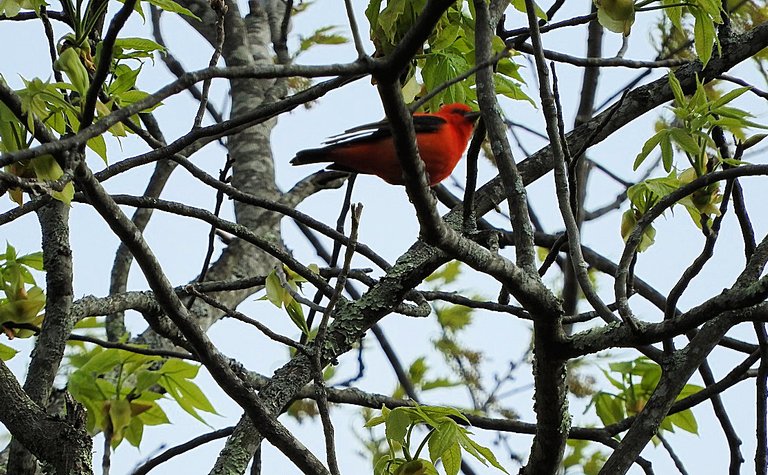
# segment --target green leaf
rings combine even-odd
[[[115,50],[115,58],[118,59],[142,57],[152,57],[152,52],[157,51],[163,52],[167,49],[155,41],[146,38],[136,37],[131,37],[127,38],[119,38],[115,40],[114,48]],[[130,54],[126,55],[125,51],[132,51],[142,53],[140,56],[132,55]]]
[[[711,57],[716,36],[715,31],[714,22],[710,16],[705,13],[701,8],[689,8],[690,13],[694,16],[695,20],[694,29],[694,44],[697,54],[703,65],[706,65]]]
[[[443,407],[434,407],[417,405],[410,409],[414,423],[419,422],[423,422],[434,428],[439,425],[438,419],[442,419],[445,417],[445,413],[440,413],[436,411],[448,409]]]
[[[517,81],[521,83],[525,82],[522,76],[520,75],[519,70],[521,66],[509,58],[502,58],[497,64],[496,73],[506,76]]]
[[[680,400],[699,392],[699,391],[703,390],[703,387],[698,385],[692,384],[686,384],[676,399],[675,401]]]
[[[743,146],[744,150],[745,150],[754,146],[761,142],[764,139],[768,136],[768,134],[757,134],[749,137],[743,142]]]
[[[716,109],[727,104],[752,89],[751,87],[740,87],[732,90],[722,96],[710,104],[710,109]]]
[[[284,304],[286,310],[293,323],[306,335],[310,335],[310,330],[307,325],[306,319],[301,304],[292,297],[290,297],[290,301]],[[286,293],[287,296],[291,296],[287,292]]]
[[[676,426],[690,433],[698,434],[698,425],[696,420],[690,408],[667,417]]]
[[[612,424],[617,422],[623,419],[625,414],[624,407],[620,400],[615,396],[611,394],[600,392],[592,398],[595,402],[595,409],[598,416],[605,425]]]
[[[633,166],[633,170],[637,170],[637,169],[647,157],[655,148],[666,134],[669,133],[665,130],[662,130],[654,135],[646,141],[642,148],[640,153],[636,157]]]
[[[475,447],[479,453],[483,455],[488,461],[491,465],[505,473],[508,473],[498,461],[495,456],[490,449],[484,446],[478,444],[472,441],[475,445]]]
[[[55,181],[62,177],[64,173],[61,167],[51,155],[44,155],[34,159],[30,162],[38,179],[48,181]],[[53,197],[66,204],[70,204],[74,194],[74,186],[70,183],[66,183],[61,191],[52,191]]]
[[[158,382],[180,406],[183,410],[201,422],[205,423],[204,419],[198,414],[197,410],[201,410],[210,413],[217,414],[210,402],[197,385],[186,379],[163,376]]]
[[[436,309],[439,324],[448,330],[455,332],[460,330],[470,324],[472,320],[473,309],[462,305],[447,305],[447,306]]]
[[[265,283],[266,296],[269,301],[278,308],[282,307],[284,298],[285,290],[282,286],[280,279],[274,270],[267,276]]]
[[[444,83],[458,76],[468,69],[469,65],[464,55],[460,54],[454,50],[445,50],[438,54],[434,54],[428,55],[426,60],[422,69],[422,74],[425,88],[429,91],[434,90]],[[429,110],[436,110],[443,103],[460,102],[464,102],[465,95],[464,86],[460,83],[451,86],[437,94],[429,103]]]
[[[199,17],[198,17],[189,10],[183,7],[174,1],[172,0],[146,0],[151,4],[167,12],[176,13],[190,17],[195,19],[201,21]]]
[[[413,383],[418,384],[422,381],[425,375],[428,370],[425,357],[419,357],[410,365],[408,370],[409,376]]]
[[[134,70],[124,65],[120,65],[120,74],[118,74],[116,79],[110,84],[108,91],[110,95],[119,95],[132,89],[134,86],[139,73],[141,72],[141,67]]]
[[[517,10],[523,13],[527,12],[526,11],[526,7],[525,0],[510,0],[510,4]],[[547,20],[547,16],[545,12],[540,7],[536,2],[533,2],[534,6],[534,12],[536,17],[543,20]]]
[[[441,280],[443,284],[449,284],[455,281],[459,276],[461,272],[461,262],[457,260],[453,260],[445,265],[440,269],[433,273],[424,280],[427,282],[433,282]]]
[[[75,324],[74,329],[95,329],[104,327],[104,322],[100,321],[98,317],[86,317],[81,319]]]
[[[139,447],[143,435],[144,423],[137,417],[133,417],[135,418],[131,418],[129,426],[125,429],[124,434],[125,439],[134,447]]]
[[[669,133],[665,133],[660,141],[660,145],[662,160],[663,167],[666,172],[670,172],[672,169],[674,158],[674,154],[671,139]],[[664,132],[669,132],[669,130],[665,130]]]
[[[27,131],[21,122],[19,122],[13,113],[4,105],[0,103],[0,151],[13,152],[26,147],[26,141]],[[1,76],[0,81],[2,81]]]
[[[123,107],[140,101],[144,99],[150,95],[146,92],[134,89],[132,89],[121,94],[116,98],[119,99],[119,104]],[[158,107],[162,105],[162,103],[158,103],[141,111],[142,112],[150,112]]]
[[[656,198],[661,198],[676,190],[681,186],[681,181],[676,177],[672,176],[670,177],[666,177],[650,179],[644,182],[645,188],[651,192]]]
[[[299,52],[303,52],[308,50],[312,47],[318,45],[336,45],[348,43],[348,38],[334,32],[339,27],[335,26],[326,26],[318,29],[309,37],[300,37],[300,41]]]
[[[385,426],[385,432],[387,439],[398,443],[405,446],[405,438],[407,430],[411,423],[411,416],[409,415],[408,408],[399,407],[390,412],[386,419]]]
[[[496,74],[498,75],[494,75],[494,83],[496,87],[496,92],[514,100],[523,100],[528,101],[531,105],[536,106],[535,102],[526,94],[523,91],[519,84],[503,76]]]
[[[608,457],[600,451],[593,453],[590,457],[585,463],[583,467],[584,475],[598,475]]]
[[[653,369],[650,369],[643,374],[640,385],[645,392],[649,394],[655,389],[661,377],[662,372],[660,366],[654,365]]]
[[[623,34],[625,37],[629,35],[635,19],[635,9],[634,0],[597,0],[594,2],[597,7],[597,12],[598,22],[604,27],[613,32]]]
[[[643,233],[643,235],[640,243],[638,246],[638,252],[643,252],[649,248],[655,243],[655,239],[656,231],[654,227],[650,224]]]
[[[112,437],[111,444],[113,448],[117,447],[123,439],[123,431],[129,426],[131,419],[131,413],[130,402],[123,399],[109,401],[110,403],[109,415],[112,428]]]
[[[97,154],[106,164],[108,163],[107,154],[107,148],[105,140],[103,135],[98,135],[93,137],[87,141],[87,146]]]
[[[152,426],[161,425],[170,423],[170,421],[165,413],[159,405],[155,404],[152,408],[144,412],[137,416],[145,424],[143,425]]]
[[[0,360],[7,361],[13,358],[19,351],[4,344],[0,343]]]
[[[429,461],[422,459],[406,461],[397,467],[397,468],[393,473],[396,475],[437,475],[437,472],[435,468]]]
[[[418,405],[414,409],[429,417],[441,421],[447,418],[455,418],[465,422],[469,426],[469,421],[466,416],[454,407],[444,406],[428,406]],[[439,423],[424,419],[435,428]]]
[[[746,165],[750,165],[751,163],[746,161],[734,159],[721,159],[722,162],[732,166],[735,167]]]
[[[602,371],[605,376],[612,385],[616,388],[622,391],[625,389],[625,385],[620,381],[612,377],[607,371],[603,370]]]
[[[40,180],[54,181],[62,177],[64,173],[62,168],[51,155],[43,155],[32,160],[31,164],[35,172],[36,177]]]
[[[713,21],[717,23],[721,23],[720,16],[722,10],[722,6],[719,0],[697,0],[697,5],[701,7],[709,16],[713,18]]]
[[[383,423],[385,423],[390,410],[384,406],[382,408],[382,414],[369,419],[364,426],[367,428],[374,427]]]
[[[143,370],[136,373],[136,382],[134,388],[135,392],[141,393],[158,383],[158,382],[162,375],[160,372],[156,371]]]
[[[381,9],[382,0],[371,0],[365,10],[365,14],[368,19],[370,27],[370,38],[377,49],[383,53],[391,49],[391,43],[386,40],[387,35],[379,20]]]
[[[689,131],[681,128],[674,128],[669,130],[669,133],[672,139],[687,153],[694,157],[698,156],[701,152],[701,147],[699,144]]]
[[[194,379],[197,375],[199,373],[200,365],[190,363],[177,358],[171,358],[166,360],[159,371],[160,374],[171,376],[175,378]]]
[[[461,24],[452,23],[438,32],[435,38],[430,41],[430,47],[432,50],[439,51],[445,49],[454,44],[463,32],[463,28]]]
[[[466,433],[459,433],[459,443],[469,454],[485,465],[488,463],[505,473],[508,473],[499,463],[491,451],[487,448],[470,439]]]
[[[459,443],[455,443],[442,453],[441,460],[447,475],[456,475],[459,473],[461,465],[461,449]]]
[[[97,346],[91,353],[91,358],[78,370],[75,372],[90,373],[100,375],[110,371],[121,362],[121,356],[118,350],[105,350]]]
[[[687,105],[687,101],[683,92],[681,84],[675,75],[671,70],[668,74],[668,82],[673,93],[675,99],[675,103],[681,107]]]
[[[680,5],[676,7],[669,7],[664,9],[664,11],[672,23],[675,28],[680,31],[684,31],[682,24],[682,13],[683,9]],[[677,0],[662,0],[662,5],[667,6],[681,3]]]
[[[665,417],[662,421],[659,426],[660,430],[664,431],[675,432],[674,427],[669,417]]]
[[[462,383],[456,381],[452,381],[446,378],[435,378],[437,379],[425,381],[422,385],[420,389],[423,391],[427,391],[433,389],[441,388],[454,387],[461,385]]]
[[[446,420],[439,425],[430,436],[428,442],[429,455],[433,463],[437,463],[437,460],[441,458],[445,452],[451,449],[454,445],[458,446],[459,429],[455,421],[451,420]]]

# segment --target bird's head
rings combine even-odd
[[[465,138],[465,141],[468,140],[472,133],[475,123],[480,116],[480,112],[474,111],[466,104],[458,103],[453,103],[442,106],[437,113],[437,114],[458,129]]]
[[[473,111],[467,104],[457,103],[443,105],[439,110],[437,114],[452,122],[466,122],[472,124],[479,118],[481,112]]]

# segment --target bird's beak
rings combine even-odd
[[[481,116],[481,112],[477,111],[472,111],[474,112],[469,112],[464,114],[464,117],[469,120],[469,121],[474,122]]]

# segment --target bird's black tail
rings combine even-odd
[[[329,162],[333,160],[329,156],[327,148],[317,148],[313,149],[310,149],[299,151],[296,155],[290,162],[293,165],[301,165],[317,163]]]

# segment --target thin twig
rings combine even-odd
[[[327,460],[331,474],[340,475],[335,449],[334,430],[330,417],[328,405],[328,399],[322,372],[322,350],[325,342],[327,326],[332,312],[340,298],[346,283],[347,274],[351,266],[351,261],[354,256],[358,233],[362,204],[358,204],[351,207],[351,214],[352,222],[350,232],[350,243],[347,247],[341,272],[337,279],[334,292],[330,299],[325,312],[320,323],[315,341],[314,370],[315,389],[317,397],[318,410],[320,414],[324,430],[326,447]]]
[[[766,92],[757,88],[751,84],[739,78],[724,74],[721,74],[716,78],[737,84],[742,86],[749,87],[750,91],[754,94],[764,99],[768,99],[768,92]]]
[[[554,156],[554,172],[557,198],[559,207],[566,229],[568,247],[571,264],[578,282],[586,298],[603,320],[609,323],[617,321],[616,317],[599,296],[590,282],[586,264],[581,249],[580,232],[573,211],[572,200],[568,183],[568,174],[566,168],[566,149],[561,139],[559,131],[560,127],[557,115],[557,97],[550,92],[549,76],[543,55],[539,44],[536,56],[542,106],[547,124],[547,129]],[[557,76],[552,62],[553,83],[557,84]],[[631,326],[635,326],[635,322],[631,318],[627,318],[624,322]],[[536,45],[538,37],[534,34],[531,39]]]
[[[221,56],[223,46],[225,39],[225,34],[224,22],[228,8],[224,0],[211,0],[210,5],[217,16],[215,27],[216,31],[216,42],[212,56],[209,62],[209,67],[215,67]],[[212,80],[211,78],[204,80],[202,90],[199,107],[194,120],[193,128],[199,128],[202,122],[206,109],[209,97],[209,93]]]
[[[49,52],[53,74],[57,82],[64,82],[61,72],[53,66],[56,61],[57,57],[56,43],[55,41],[53,29],[48,15],[46,6],[42,5],[40,8],[40,18],[43,25],[49,48]]]
[[[674,310],[679,299],[687,288],[692,280],[700,273],[704,266],[714,254],[714,247],[716,243],[722,221],[727,211],[734,180],[729,180],[726,185],[719,209],[720,214],[712,220],[709,232],[705,233],[705,244],[701,252],[684,272],[676,284],[674,285],[667,298],[667,307],[664,318],[669,319],[674,316]],[[728,154],[728,150],[723,131],[720,127],[714,127],[712,131],[713,139],[724,159],[730,158]],[[667,347],[671,348],[671,342],[666,342]]]
[[[542,50],[546,59],[582,67],[621,67],[635,69],[642,69],[646,68],[653,69],[678,67],[690,63],[690,60],[680,59],[672,59],[651,61],[637,60],[631,60],[617,57],[611,58],[582,58],[550,50]],[[518,50],[526,53],[533,54],[535,50],[533,46],[526,44],[517,45]]]
[[[214,251],[216,233],[217,229],[215,226],[211,226],[208,237],[206,254],[196,283],[200,283],[204,282],[211,263]],[[227,177],[234,162],[228,153],[224,166],[220,171],[219,178],[219,182],[226,183],[229,181]],[[218,217],[224,200],[224,193],[223,189],[218,189],[216,195],[216,201],[214,207],[213,215]],[[192,308],[196,297],[194,295],[187,304],[188,308]]]
[[[351,206],[351,198],[356,180],[358,174],[352,174],[347,181],[347,187],[338,218],[337,217],[335,232],[343,236],[345,218]],[[341,247],[343,241],[338,240],[334,240],[333,248],[330,255],[325,258],[329,266],[333,267],[337,266]],[[307,319],[307,325],[311,330],[317,310],[311,309]],[[313,298],[314,303],[319,304],[322,299],[322,294],[319,289]],[[303,335],[301,341],[305,343],[310,335]],[[314,246],[318,252],[323,248],[320,246]],[[299,224],[305,225],[299,221],[295,221]],[[359,243],[355,243],[355,249]],[[321,314],[326,312],[322,310]],[[351,243],[347,242],[350,247]]]
[[[151,19],[152,25],[152,32],[156,42],[165,48],[164,52],[159,55],[169,71],[179,78],[187,73],[182,65],[166,47],[166,44],[162,35],[162,31],[160,25],[160,18],[163,11],[156,6],[150,4]],[[209,100],[206,105],[207,111],[216,123],[222,122],[224,120],[222,115]],[[202,94],[196,85],[190,85],[188,90],[193,97],[199,102],[202,98]]]
[[[757,373],[756,382],[756,437],[757,441],[754,458],[756,470],[756,475],[766,475],[768,472],[768,334],[765,323],[754,322],[754,327],[759,344],[761,358]]]
[[[156,456],[146,461],[136,468],[130,475],[145,475],[158,466],[166,462],[172,458],[185,453],[206,443],[230,436],[234,430],[234,425],[226,428],[220,429],[194,438],[186,442],[168,449]]]
[[[477,228],[474,209],[474,196],[477,183],[478,160],[479,153],[486,135],[486,128],[483,120],[481,118],[475,129],[467,154],[467,172],[464,201],[463,229],[465,233],[471,233]]]
[[[665,449],[674,463],[676,467],[681,475],[689,475],[685,468],[681,459],[677,455],[671,445],[663,435],[659,431],[656,435],[662,443]]]
[[[294,348],[299,351],[307,352],[305,346],[283,335],[276,333],[260,322],[247,316],[239,311],[230,308],[220,302],[216,299],[195,289],[194,286],[189,285],[184,288],[190,295],[194,295],[210,305],[225,313],[226,315],[248,324],[254,326],[266,336],[272,340]]]
[[[345,4],[346,12],[350,26],[350,29],[352,34],[355,47],[359,57],[362,58],[366,57],[366,53],[363,44],[354,12],[353,6],[351,0],[345,0]]]
[[[588,15],[579,16],[558,22],[540,26],[539,33],[545,33],[554,30],[566,27],[582,25],[594,20],[597,18],[596,12]],[[522,38],[524,42],[530,35],[530,27],[522,27],[516,29],[499,32],[499,37],[507,41],[511,40],[517,42]]]

